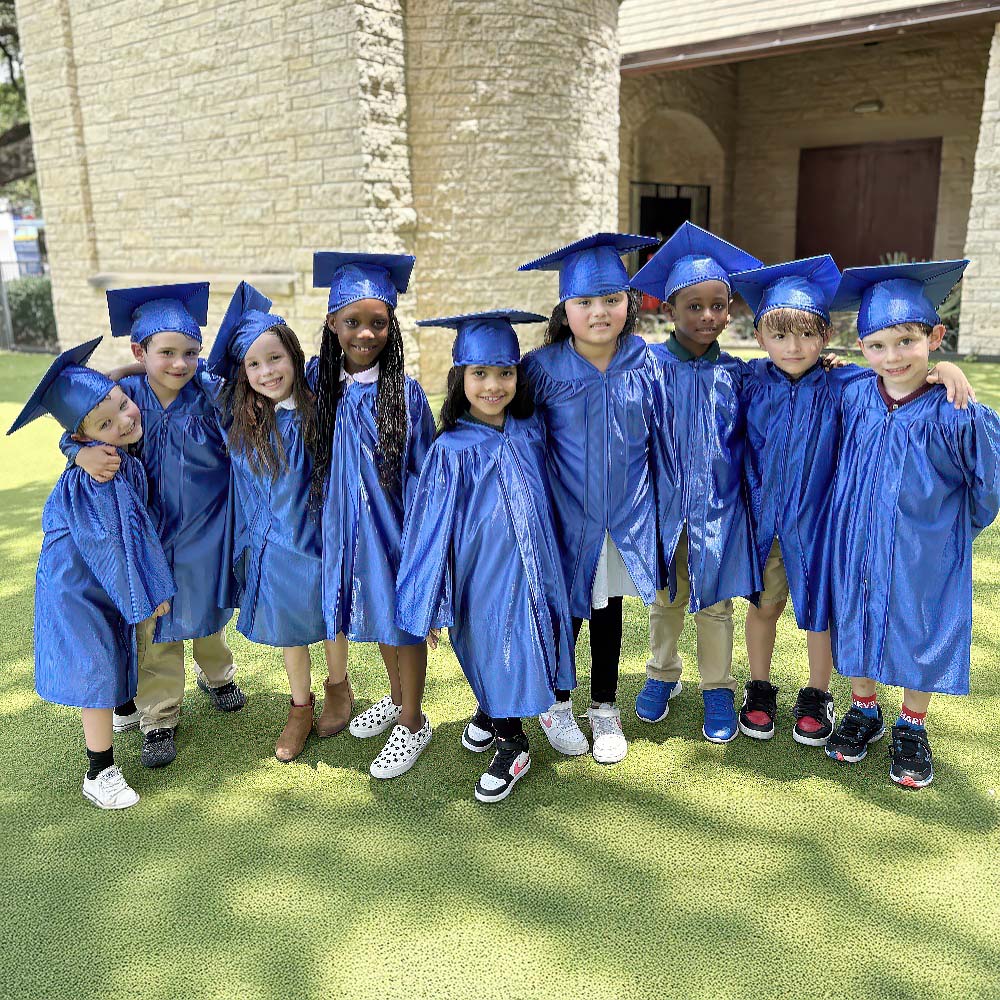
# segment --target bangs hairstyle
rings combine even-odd
[[[453,366],[448,373],[446,395],[440,412],[437,436],[456,427],[459,418],[470,410],[470,403],[464,390],[464,377],[466,368],[480,366]],[[518,418],[526,418],[531,416],[535,411],[534,397],[530,384],[520,364],[514,367],[517,373],[517,382],[514,396],[505,408],[505,413]]]
[[[915,321],[897,324],[877,332],[881,333],[890,330],[901,334],[905,333],[911,336],[916,336],[921,335],[929,337],[933,330],[931,325]]]
[[[543,340],[543,346],[567,340],[571,335],[564,303],[558,303],[553,310]],[[617,339],[616,349],[620,347],[626,337],[634,332],[638,317],[642,294],[635,289],[629,288],[624,290],[627,296],[628,306],[626,320],[622,330]]]
[[[246,455],[253,471],[258,474],[266,474],[274,481],[287,466],[287,459],[280,435],[277,431],[274,402],[251,387],[243,362],[236,367],[234,377],[227,381],[220,394],[220,403],[227,426],[228,446],[231,454]],[[304,443],[314,461],[317,432],[316,403],[306,381],[304,354],[296,335],[287,325],[279,324],[265,331],[276,335],[291,359],[294,374],[291,396],[297,411]]]
[[[762,331],[766,327],[767,331],[791,336],[816,335],[826,339],[832,332],[832,327],[823,317],[807,311],[789,308],[777,308],[764,313],[756,325],[757,331]]]
[[[401,491],[403,457],[409,431],[405,391],[405,376],[402,333],[394,309],[386,304],[389,321],[386,343],[378,355],[379,372],[377,381],[375,414],[378,433],[378,446],[375,457],[381,486],[389,494]],[[336,414],[344,383],[340,378],[343,355],[343,350],[336,334],[325,319],[320,331],[321,343],[317,382],[317,431],[312,480],[310,487],[310,507],[317,509],[322,506],[331,462],[331,453]]]

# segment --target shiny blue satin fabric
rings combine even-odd
[[[787,581],[798,628],[821,633],[829,627],[829,574],[827,536],[830,503],[840,441],[840,400],[844,387],[857,379],[875,377],[871,370],[850,364],[827,372],[818,364],[795,382],[790,379],[767,358],[750,360],[748,374],[743,381],[741,395],[746,416],[745,468],[759,564],[763,568],[773,541],[779,536]]]
[[[405,381],[409,433],[404,453],[403,493],[387,494],[379,481],[375,457],[378,446],[378,431],[375,419],[377,385],[348,382],[338,403],[332,445],[331,460],[322,517],[323,579],[323,607],[327,638],[334,639],[339,631],[353,642],[377,642],[396,646],[423,643],[426,635],[415,635],[396,627],[395,586],[401,551],[401,539],[406,505],[415,488],[423,461],[434,435],[434,420],[422,388],[408,376]]]
[[[157,620],[153,641],[162,642],[198,638],[219,632],[233,616],[232,607],[219,608],[220,579],[230,571],[226,555],[226,522],[230,477],[230,464],[214,400],[220,381],[207,373],[201,361],[197,372],[165,410],[144,375],[127,376],[118,383],[142,413],[143,437],[136,451],[149,479],[149,509],[178,587],[170,612]],[[64,434],[60,447],[72,462],[79,447]]]
[[[501,430],[463,417],[456,428],[441,435],[428,452],[412,504],[408,511],[397,588],[397,625],[416,634],[426,634],[432,625],[449,626],[449,638],[480,707],[491,717],[527,717],[546,711],[554,701],[554,690],[575,688],[574,643],[565,584],[552,520],[551,499],[547,482],[544,429],[537,417],[521,420],[508,416]]]
[[[723,352],[715,362],[701,360],[681,361],[663,344],[653,344],[649,349],[658,366],[656,407],[660,438],[658,446],[667,457],[676,488],[656,490],[661,568],[671,565],[682,528],[687,525],[691,612],[732,597],[749,596],[761,590],[761,573],[749,511],[749,492],[743,474],[746,422],[739,395],[746,372],[745,363]],[[675,592],[675,577],[669,572],[669,590],[672,598]]]
[[[322,599],[322,535],[318,510],[310,514],[308,507],[312,460],[302,438],[298,411],[276,408],[275,417],[287,463],[276,479],[254,470],[246,454],[232,454],[232,503],[235,527],[233,566],[239,589],[237,630],[253,642],[278,647],[303,646],[326,638]]]
[[[137,667],[135,625],[149,617],[160,603],[171,598],[176,591],[169,567],[146,508],[146,476],[140,462],[120,450],[121,468],[111,481],[99,484],[77,466],[64,471],[46,502],[42,516],[44,537],[36,574],[34,633],[36,692],[46,700],[65,705],[90,708],[114,708],[136,695]]]
[[[606,533],[610,533],[637,591],[647,605],[653,602],[657,587],[656,520],[651,453],[653,437],[653,364],[644,340],[631,334],[613,357],[608,369],[602,373],[576,351],[569,339],[528,352],[521,366],[533,389],[538,413],[546,428],[548,473],[552,492],[557,536],[573,616],[587,619],[591,617],[593,583]]]
[[[833,651],[837,672],[921,691],[965,695],[969,689],[972,612],[972,541],[1000,511],[1000,418],[987,407],[972,403],[967,410],[956,410],[940,385],[891,411],[883,401],[875,378],[847,386],[842,401],[842,439],[831,514],[830,548]]]

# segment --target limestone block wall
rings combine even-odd
[[[407,71],[413,198],[418,220],[416,247],[420,277],[419,311],[422,318],[507,306],[549,312],[557,298],[557,279],[553,273],[517,273],[517,264],[592,232],[616,227],[619,94],[617,0],[566,0],[557,4],[525,0],[491,4],[465,0],[407,0]],[[445,331],[425,330],[421,332],[421,379],[428,392],[441,391],[450,361],[450,338]],[[543,330],[519,329],[523,347],[534,345]]]
[[[991,32],[991,28],[925,34],[870,46],[857,45],[739,64],[732,235],[735,241],[769,263],[794,255],[799,148],[923,137],[942,137],[942,161],[934,254],[939,257],[958,257],[963,252]],[[877,98],[883,102],[883,112],[859,116],[851,110],[857,102]]]
[[[1000,353],[1000,25],[992,39],[972,188],[972,201],[964,253],[971,261],[964,280],[961,305],[959,351],[994,355]]]
[[[61,342],[68,344],[107,330],[104,287],[172,280],[213,280],[209,330],[215,326],[239,277],[254,279],[298,332],[308,353],[318,347],[315,335],[325,314],[325,295],[311,288],[311,251],[322,248],[406,250],[412,246],[414,219],[407,167],[406,101],[401,3],[390,0],[248,0],[220,5],[212,0],[192,0],[180,5],[151,0],[24,0],[19,6],[26,76]],[[103,344],[94,362],[109,364],[125,347]],[[415,342],[408,353],[418,360]]]

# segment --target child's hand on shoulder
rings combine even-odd
[[[946,388],[948,401],[953,403],[956,409],[965,409],[970,401],[976,402],[976,393],[964,373],[955,363],[946,362],[940,362],[931,369],[927,376],[927,382],[933,384],[943,384]]]
[[[436,650],[440,639],[441,629],[437,628],[432,628],[427,636],[426,640],[428,647],[432,650]]]
[[[835,368],[847,366],[850,362],[843,358],[832,352],[829,352],[821,356],[821,364],[824,370],[829,371]]]
[[[109,482],[117,473],[121,464],[120,456],[116,448],[109,445],[96,445],[92,447],[85,447],[80,449],[75,459],[75,463],[99,483]]]
[[[168,600],[160,603],[154,611],[152,616],[154,619],[161,617],[169,612],[170,608],[170,604]]]

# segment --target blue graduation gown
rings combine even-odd
[[[691,612],[729,598],[752,595],[762,589],[760,570],[749,512],[749,493],[744,477],[745,415],[739,398],[747,364],[722,352],[715,361],[700,359],[682,361],[664,344],[654,344],[648,349],[658,364],[655,401],[660,438],[658,445],[677,488],[657,490],[658,533],[663,567],[672,563],[682,528],[687,527]]]
[[[387,493],[379,481],[375,457],[379,443],[375,414],[377,383],[348,382],[339,401],[335,421],[330,468],[322,516],[323,604],[327,638],[332,639],[340,632],[354,642],[378,642],[389,645],[414,645],[424,642],[426,634],[416,635],[395,626],[395,587],[406,502],[415,489],[423,461],[434,435],[434,422],[426,397],[418,383],[406,376],[405,385],[408,425],[402,474],[402,492]]]
[[[226,547],[226,524],[230,477],[230,463],[213,398],[220,381],[207,374],[201,361],[197,373],[165,410],[144,375],[127,376],[118,383],[142,413],[143,437],[136,451],[148,475],[150,512],[178,588],[169,613],[157,620],[153,641],[164,642],[204,637],[220,631],[232,617],[232,608],[218,606],[222,577],[229,572]],[[77,449],[65,434],[60,447],[72,462]]]
[[[826,371],[819,363],[794,382],[768,358],[750,360],[741,395],[746,417],[746,443],[745,466],[759,565],[763,568],[774,539],[778,536],[798,628],[821,633],[829,627],[828,515],[840,441],[840,400],[844,388],[856,379],[875,377],[870,369],[849,365]]]
[[[448,627],[453,648],[481,708],[492,717],[526,717],[546,711],[554,700],[554,690],[575,688],[572,623],[553,524],[545,464],[544,428],[536,417],[521,420],[508,416],[501,430],[464,417],[454,429],[439,436],[428,452],[406,523],[397,588],[397,625],[416,634],[426,634],[431,626]]]
[[[139,461],[120,450],[121,466],[113,480],[99,484],[80,468],[70,467],[61,474],[42,511],[44,537],[36,575],[34,633],[36,690],[43,699],[60,704],[88,708],[114,708],[136,695],[137,667],[135,625],[149,617],[160,603],[173,597],[175,588],[168,563],[146,508],[146,475]]]
[[[651,470],[653,366],[644,340],[631,334],[615,354],[607,370],[603,373],[576,351],[570,339],[536,349],[522,358],[522,370],[532,385],[538,413],[545,425],[547,462],[559,548],[573,616],[586,619],[591,617],[593,584],[605,536],[609,531],[638,593],[647,605],[654,601],[658,580],[656,568],[656,528],[653,475]]]
[[[882,399],[877,378],[854,383],[845,390],[842,405],[843,431],[831,513],[832,637],[837,672],[921,691],[966,695],[969,688],[972,612],[972,540],[994,520],[1000,508],[1000,418],[986,406],[972,403],[967,410],[956,410],[940,385],[892,410]]]
[[[298,410],[275,408],[276,429],[283,445],[287,464],[275,478],[254,470],[246,454],[232,454],[232,503],[234,518],[233,564],[239,591],[238,631],[252,641],[277,647],[303,646],[326,638],[322,599],[322,536],[319,513],[307,509],[313,463],[302,437]]]

